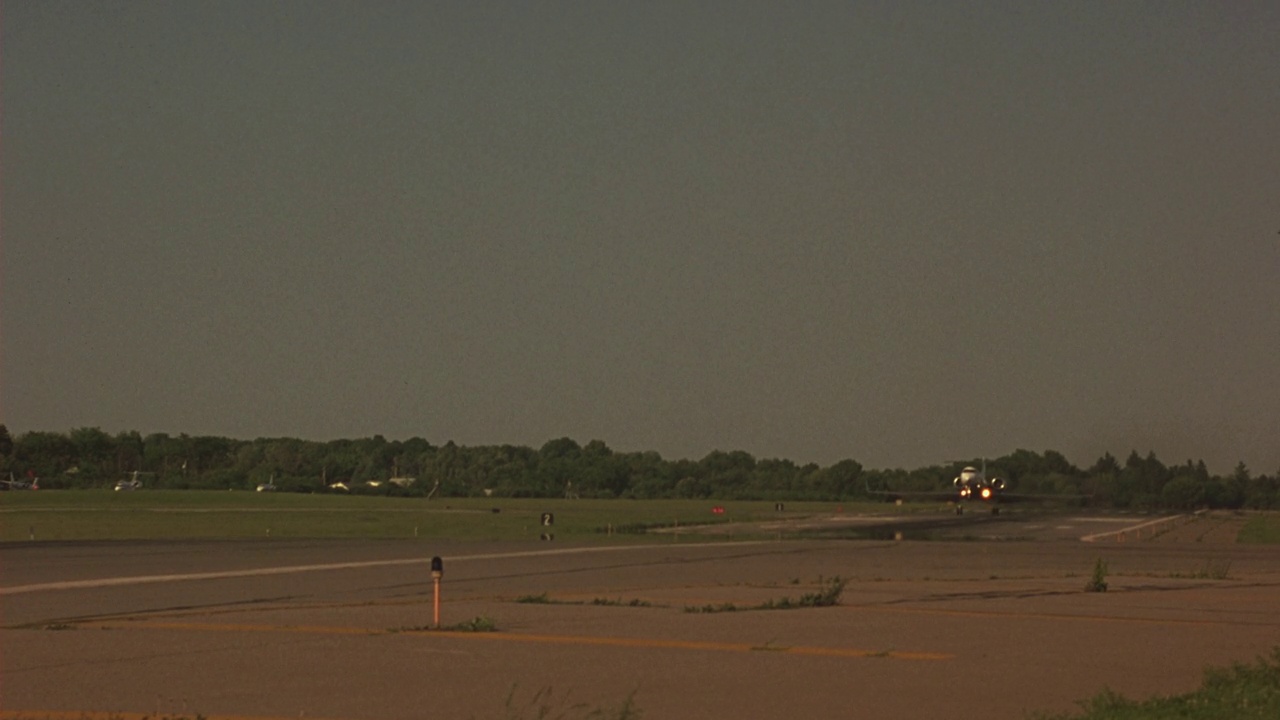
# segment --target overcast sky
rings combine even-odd
[[[1085,467],[1104,453],[1154,452],[1168,464],[1202,458],[1218,473],[1244,460],[1256,474],[1280,469],[1280,4],[1260,2],[536,2],[7,2],[2,7],[3,160],[0,217],[0,419],[14,433],[82,427],[237,437],[429,439],[432,443],[540,445],[560,436],[695,460],[718,448],[826,465],[848,457],[881,469],[1052,448]]]

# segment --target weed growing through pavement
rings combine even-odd
[[[442,629],[457,632],[494,632],[497,630],[495,622],[490,618],[482,616],[478,616],[472,619]]]
[[[523,720],[527,718],[541,720],[639,720],[641,713],[634,703],[634,691],[616,708],[606,709],[597,707],[593,709],[584,703],[572,703],[568,692],[557,698],[551,687],[546,687],[534,693],[528,701],[521,704],[516,701],[517,686],[513,686],[506,699],[503,716],[504,720]]]
[[[741,608],[733,603],[723,603],[718,605],[712,604],[708,604],[700,606],[685,606],[684,612],[689,613],[714,613],[733,612],[751,608]]]
[[[803,595],[797,599],[786,597],[775,600],[768,600],[758,605],[744,607],[740,607],[732,603],[724,603],[719,605],[687,606],[683,609],[687,613],[710,613],[731,612],[743,610],[781,610],[833,606],[839,604],[839,599],[848,581],[837,576],[827,581],[822,589]]]
[[[1231,565],[1231,562],[1226,560],[1217,561],[1211,560],[1190,573],[1176,572],[1169,573],[1167,577],[1182,579],[1185,578],[1223,580],[1228,579]]]
[[[1110,689],[1106,689],[1089,700],[1080,702],[1081,713],[1059,714],[1040,713],[1030,716],[1036,720],[1133,720],[1149,718],[1179,718],[1249,720],[1272,720],[1280,715],[1280,648],[1274,648],[1270,657],[1259,658],[1254,664],[1235,664],[1226,669],[1212,668],[1206,670],[1201,688],[1189,693],[1175,696],[1159,696],[1145,700],[1131,700]]]
[[[1208,560],[1205,564],[1197,573],[1196,577],[1218,580],[1223,580],[1228,578],[1231,565],[1230,560]]]
[[[1108,584],[1106,579],[1108,574],[1108,566],[1106,562],[1099,557],[1096,562],[1092,576],[1089,582],[1085,585],[1085,590],[1089,592],[1104,592],[1108,589]]]
[[[652,603],[636,598],[625,602],[621,599],[595,598],[589,604],[597,606],[613,606],[636,607],[650,607]]]
[[[473,619],[449,626],[444,626],[437,628],[433,626],[419,626],[405,627],[389,630],[389,632],[438,632],[442,631],[453,632],[497,632],[497,627],[493,619],[483,616],[478,616]]]
[[[619,598],[614,599],[601,597],[594,598],[590,601],[570,600],[563,600],[553,599],[545,592],[539,595],[527,595],[516,598],[515,602],[525,604],[581,605],[625,607],[651,607],[653,603],[638,598],[627,600]]]

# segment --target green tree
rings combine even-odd
[[[14,439],[13,464],[18,471],[30,471],[40,478],[50,478],[61,475],[74,465],[74,447],[67,436],[59,433],[40,431],[32,431],[21,434]]]
[[[791,460],[774,458],[758,460],[751,474],[749,486],[752,493],[758,497],[776,499],[814,495],[820,493],[813,487],[821,482],[818,478],[807,477]]]
[[[534,480],[528,487],[522,488],[520,494],[538,497],[556,497],[580,491],[573,489],[575,479],[580,486],[582,482],[582,448],[572,439],[565,437],[546,442],[538,452],[536,469],[533,476]]]
[[[1212,493],[1210,500],[1215,507],[1238,509],[1244,505],[1248,488],[1252,483],[1251,473],[1243,462],[1239,462],[1232,475],[1221,479],[1212,485]]]
[[[1145,458],[1133,450],[1128,457],[1117,481],[1121,491],[1117,496],[1118,501],[1123,494],[1128,496],[1128,505],[1135,505],[1141,507],[1150,507],[1162,503],[1161,490],[1169,478],[1168,470],[1151,451]]]
[[[1118,475],[1121,469],[1119,464],[1115,457],[1108,452],[1101,456],[1087,472],[1091,475]]]
[[[624,459],[627,467],[629,486],[626,494],[630,497],[642,499],[667,498],[673,497],[676,479],[672,465],[664,460],[659,453],[652,451],[627,454]]]
[[[14,443],[7,428],[4,424],[0,424],[0,473],[3,473],[6,477],[13,472],[12,457]]]
[[[697,476],[702,480],[710,496],[743,498],[756,465],[755,459],[748,453],[741,451],[726,452],[714,450],[700,461]]]
[[[582,449],[577,442],[567,437],[562,437],[545,443],[539,451],[539,459],[543,461],[551,460],[575,459],[582,454]]]
[[[1254,509],[1272,509],[1280,507],[1280,469],[1273,478],[1263,474],[1253,479],[1249,484],[1246,491],[1245,506]]]
[[[115,474],[142,470],[144,455],[144,442],[142,436],[136,431],[119,432],[114,438],[115,454]]]
[[[83,427],[74,429],[68,434],[74,456],[73,463],[78,472],[89,478],[100,478],[115,470],[115,443],[112,437],[97,427]]]
[[[1194,477],[1189,475],[1180,475],[1167,482],[1162,489],[1161,496],[1163,505],[1170,508],[1188,510],[1198,507],[1205,501],[1205,486]]]

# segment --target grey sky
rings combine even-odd
[[[1086,466],[1104,452],[1154,451],[1168,463],[1202,458],[1218,473],[1243,460],[1257,473],[1280,469],[1280,3],[977,3],[743,2],[654,3],[6,2],[3,7],[3,171],[0,419],[14,432],[79,428],[236,436],[425,438],[434,443],[535,445],[560,436],[696,459],[717,448],[826,464],[850,457],[872,467],[916,467],[955,458],[1051,448]]]

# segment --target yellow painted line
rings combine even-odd
[[[439,635],[451,637],[534,643],[605,646],[731,652],[771,652],[781,654],[859,658],[883,657],[907,660],[950,660],[953,655],[938,653],[863,650],[862,649],[802,646],[763,646],[739,643],[676,640],[651,638],[512,634],[508,633],[475,633],[428,631],[413,631],[418,635]]]
[[[194,714],[190,712],[104,712],[93,710],[0,710],[0,720],[192,720],[196,717],[206,720],[298,720],[296,716],[254,715],[214,715]],[[326,720],[321,717],[315,717],[311,720]]]
[[[338,626],[293,625],[277,626],[267,625],[164,622],[141,620],[127,620],[125,621],[89,622],[78,624],[82,627],[106,629],[143,629],[244,632],[273,632],[307,634],[346,635],[376,635],[393,634],[394,630]]]
[[[496,632],[465,632],[442,630],[399,630],[326,626],[285,626],[196,623],[150,622],[114,622],[110,623],[85,623],[86,627],[178,630],[220,632],[261,632],[352,635],[381,635],[398,634],[455,639],[570,645],[749,653],[762,652],[790,655],[853,658],[882,658],[917,661],[942,661],[954,659],[952,654],[920,651],[872,650],[848,648],[805,646],[764,646],[741,643],[626,637],[523,634]]]

